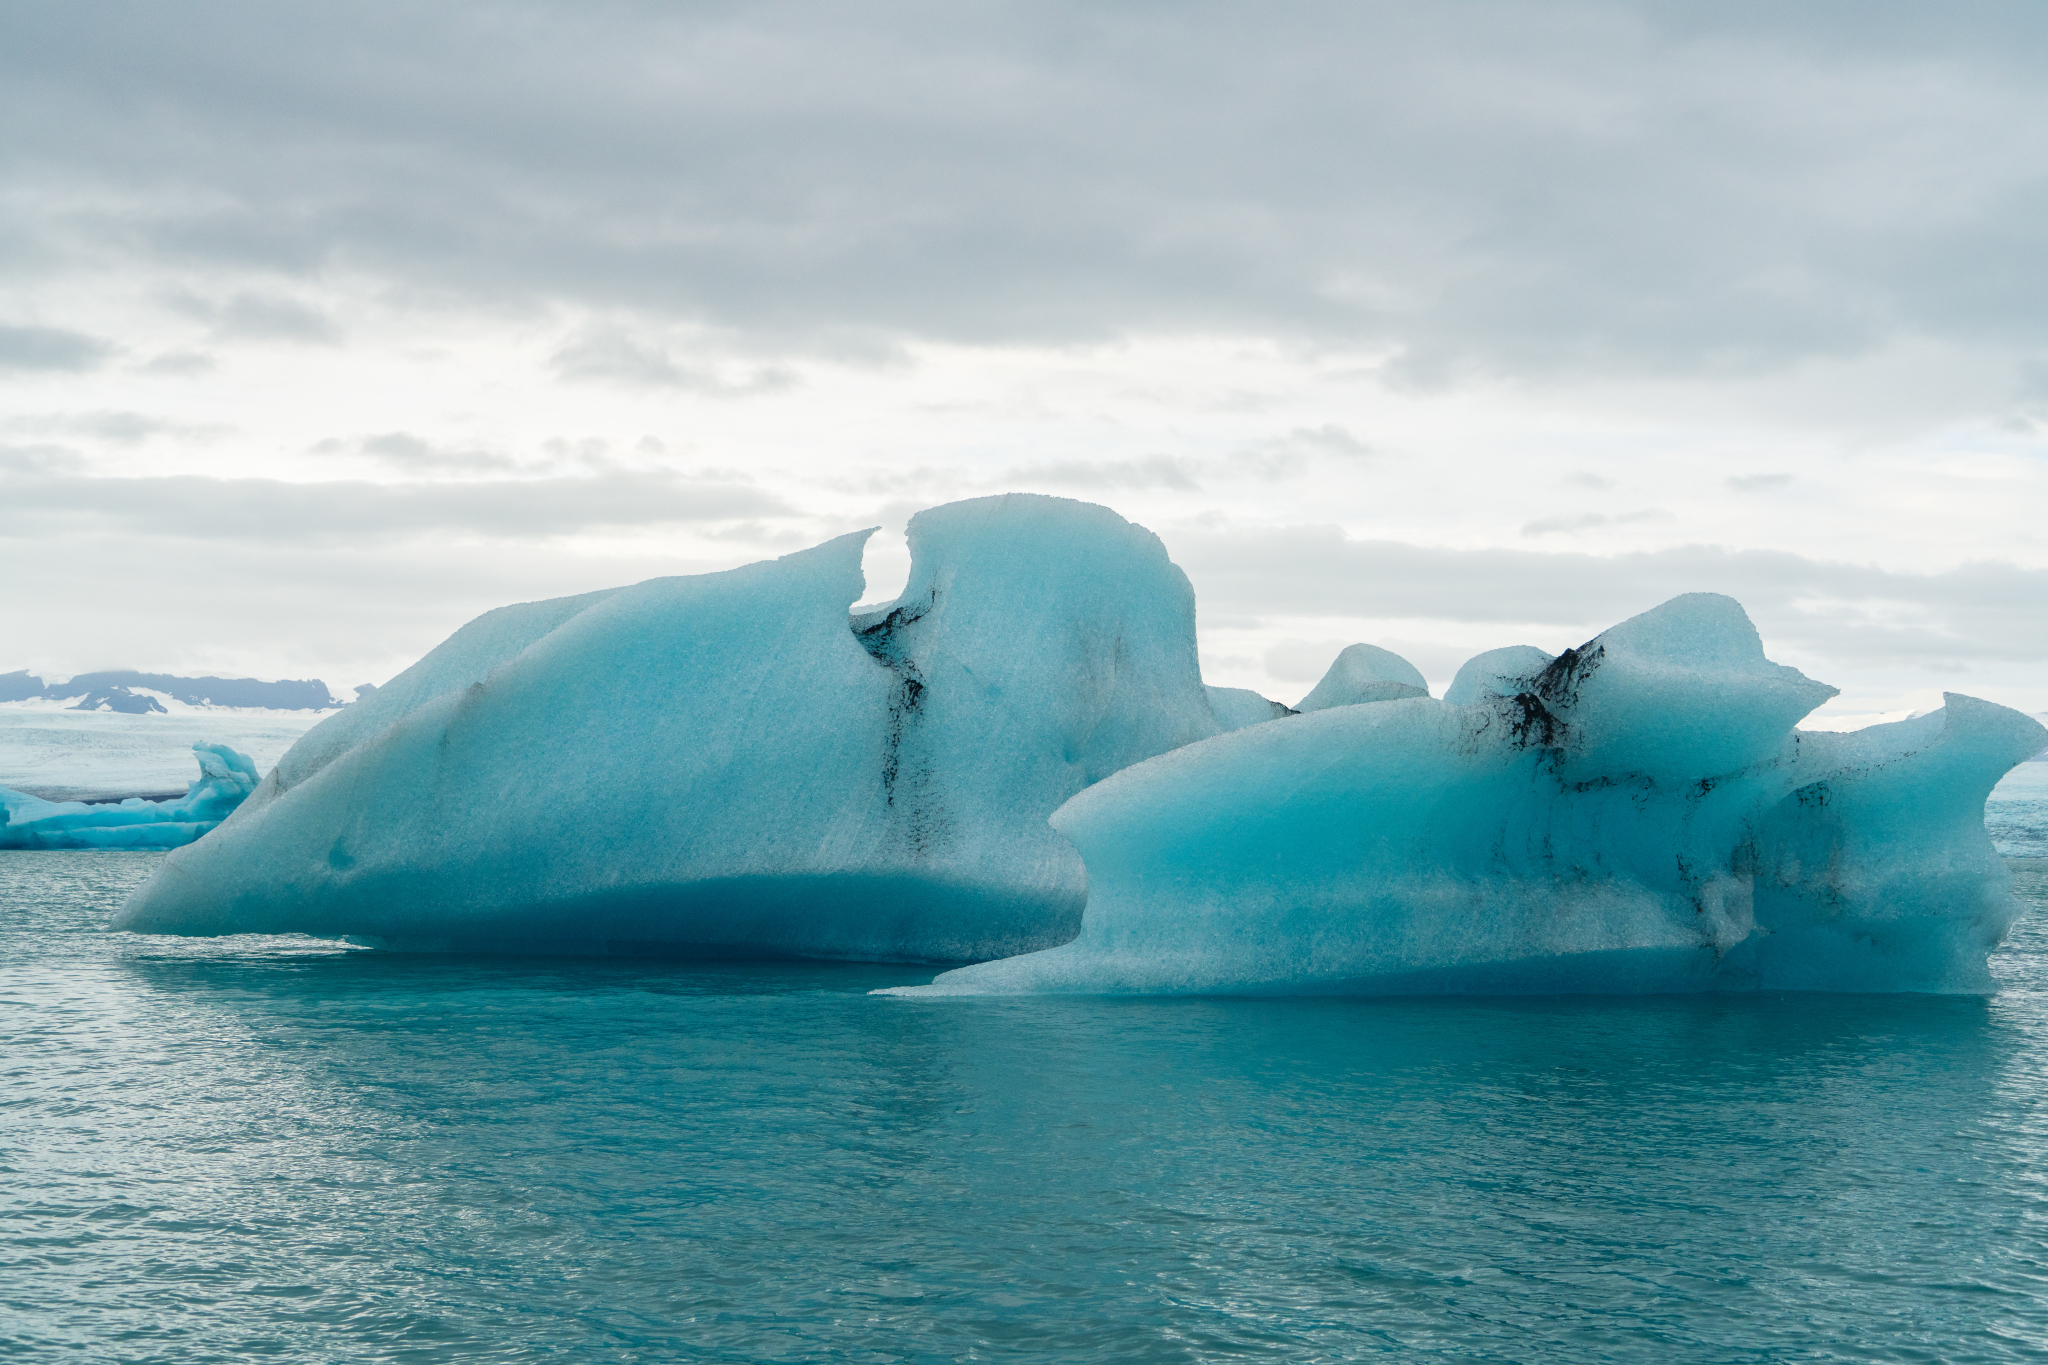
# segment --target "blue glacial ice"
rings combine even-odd
[[[1344,648],[1314,689],[1297,704],[1296,711],[1303,713],[1356,704],[1428,696],[1427,684],[1421,673],[1402,656],[1370,644],[1360,643]]]
[[[1553,656],[1532,646],[1511,646],[1483,652],[1461,666],[1442,698],[1447,705],[1468,706],[1492,697],[1512,697],[1527,689],[1529,682],[1551,663]]]
[[[1212,712],[1218,724],[1225,730],[1233,730],[1299,713],[1281,703],[1273,701],[1252,690],[1209,686],[1206,691]]]
[[[1197,668],[1193,591],[1156,537],[1100,506],[1013,494],[930,509],[910,522],[911,576],[899,600],[853,617],[865,532],[742,569],[500,609],[468,624],[406,673],[306,733],[236,816],[203,842],[176,853],[123,910],[123,927],[174,933],[307,932],[409,948],[755,954],[943,962],[979,961],[1063,943],[1079,930],[1087,877],[1078,853],[1046,821],[1072,795],[1135,762],[1223,731]]]
[[[195,743],[192,747],[201,771],[184,796],[157,802],[134,797],[118,802],[54,802],[0,787],[0,849],[127,849],[176,848],[189,844],[215,828],[243,803],[259,783],[254,761],[224,744]]]
[[[1016,494],[932,508],[911,521],[912,574],[900,599],[856,614],[864,534],[742,569],[505,608],[472,621],[406,673],[309,731],[219,830],[171,856],[122,911],[121,928],[188,934],[307,932],[410,949],[764,955],[972,964],[908,992],[1613,992],[1772,988],[1963,991],[1989,989],[1985,960],[2014,915],[2008,871],[1984,833],[1985,793],[2048,736],[2025,716],[1961,696],[1933,716],[1841,735],[1794,729],[1833,689],[1771,662],[1738,603],[1712,594],[1682,596],[1555,658],[1528,646],[1487,652],[1468,663],[1439,702],[1406,660],[1370,645],[1347,648],[1297,714],[1250,691],[1205,687],[1196,662],[1193,592],[1156,537],[1098,506]]]
[[[1767,660],[1753,626],[1733,599],[1699,593],[1674,599],[1557,658],[1496,650],[1462,671],[1451,702],[1419,698],[1346,706],[1234,732],[1136,765],[1081,793],[1051,818],[1087,859],[1091,888],[1081,935],[1057,948],[957,970],[896,994],[1654,992],[1760,989],[1977,992],[1992,989],[1985,961],[2016,913],[2007,870],[1984,831],[1985,798],[2000,777],[2043,745],[2043,727],[2014,711],[1952,694],[1941,712],[1847,734],[1796,732],[1794,724],[1835,690]]]

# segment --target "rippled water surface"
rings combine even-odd
[[[2048,1352],[2048,936],[2030,920],[1996,962],[2007,989],[1995,999],[1791,996],[1606,1000],[881,1000],[867,989],[929,978],[920,970],[407,957],[283,940],[166,941],[103,932],[108,913],[160,855],[0,852],[0,1354],[79,1361],[898,1360],[1164,1361],[1363,1358],[1528,1361],[2043,1360]],[[2016,792],[1991,823],[2034,892],[2043,806]]]

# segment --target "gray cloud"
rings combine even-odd
[[[0,117],[38,128],[37,153],[1,167],[23,267],[139,260],[175,274],[308,282],[342,270],[406,299],[534,308],[565,301],[825,344],[910,335],[984,341],[1087,339],[1138,329],[1244,330],[1400,347],[1403,372],[1424,383],[1466,370],[1741,373],[1921,335],[2030,350],[2048,344],[2048,275],[2035,267],[2048,209],[2048,40],[2039,11],[2025,6],[1692,6],[1595,0],[1532,7],[1507,3],[1099,6],[537,4],[494,0],[435,6],[202,3],[31,8],[12,16],[0,60]],[[311,338],[250,287],[220,325]]]
[[[1338,654],[1354,641],[1344,640],[1328,640],[1314,641],[1289,638],[1280,640],[1267,649],[1263,657],[1263,668],[1269,676],[1283,681],[1313,683],[1322,678]]]
[[[1654,508],[1619,514],[1585,513],[1560,514],[1531,521],[1521,528],[1520,535],[1531,538],[1559,534],[1572,534],[1613,526],[1634,524],[1672,519],[1672,513]]]
[[[154,437],[167,436],[189,439],[210,439],[231,430],[223,426],[188,424],[133,411],[103,410],[94,412],[27,415],[6,420],[0,427],[8,432],[33,435],[84,437],[125,446],[136,445]]]
[[[196,527],[179,526],[159,538],[121,527],[81,532],[52,545],[0,536],[0,582],[52,582],[60,591],[6,595],[4,641],[19,665],[33,660],[54,674],[131,667],[195,674],[321,677],[344,690],[360,682],[383,683],[473,616],[509,602],[577,593],[666,574],[705,572],[727,564],[652,555],[578,557],[535,543],[517,553],[485,553],[438,535],[384,543],[367,553],[340,539],[300,544],[283,554],[275,542],[216,538],[195,553]],[[138,566],[177,565],[173,575],[154,575],[138,588]]]
[[[643,341],[615,328],[591,329],[558,350],[550,361],[557,376],[570,381],[606,381],[634,387],[671,388],[716,396],[736,397],[784,390],[798,382],[793,372],[777,367],[763,367],[736,381],[726,380],[710,371],[686,367],[677,363],[665,348]]]
[[[1293,449],[1328,456],[1355,459],[1365,458],[1373,453],[1371,447],[1346,428],[1336,424],[1326,424],[1315,428],[1296,428],[1275,443]]]
[[[45,442],[0,445],[0,472],[30,474],[65,473],[78,469],[81,464],[81,458],[76,450],[68,446]]]
[[[1731,476],[1725,480],[1726,485],[1734,491],[1746,493],[1768,491],[1789,486],[1793,479],[1792,475],[1784,473],[1767,473],[1741,476]]]
[[[112,349],[108,343],[78,332],[45,327],[0,325],[0,371],[84,371],[96,368],[106,360]]]
[[[451,473],[460,474],[509,473],[517,468],[517,462],[504,454],[489,451],[452,449],[441,446],[407,432],[391,432],[350,441],[330,438],[317,443],[312,450],[319,454],[359,454],[391,467],[415,473]]]
[[[1343,426],[1327,424],[1316,428],[1297,428],[1278,438],[1234,452],[1226,462],[1232,472],[1273,481],[1297,477],[1306,472],[1311,459],[1320,457],[1351,461],[1362,460],[1371,454],[1371,448]]]
[[[1201,463],[1196,460],[1166,456],[1154,456],[1135,459],[1094,461],[1082,460],[1057,461],[1012,469],[993,482],[999,484],[1096,490],[1161,488],[1189,491],[1200,489]]]
[[[135,534],[295,545],[326,541],[365,543],[445,531],[505,538],[561,535],[609,527],[718,522],[794,515],[783,500],[749,486],[727,482],[693,481],[659,473],[613,472],[590,476],[448,483],[383,484],[349,481],[307,483],[202,477],[96,478],[45,466],[0,477],[0,536],[58,536],[113,529]]]
[[[1944,573],[1918,574],[1816,560],[1781,551],[1738,551],[1699,545],[1612,556],[1505,549],[1460,550],[1350,539],[1335,527],[1298,526],[1249,534],[1180,529],[1165,539],[1196,587],[1203,615],[1233,613],[1306,617],[1417,618],[1499,626],[1547,626],[1591,633],[1682,593],[1715,590],[1743,601],[1771,645],[1801,648],[1852,666],[1916,665],[1937,667],[1965,662],[2038,662],[2048,658],[2048,571],[1992,562],[1969,564]]]
[[[216,368],[216,363],[212,357],[203,353],[191,352],[171,352],[155,357],[138,368],[150,374],[184,377],[208,373]]]
[[[342,334],[334,321],[319,310],[296,299],[278,294],[243,290],[220,302],[180,293],[170,300],[175,310],[211,323],[215,339],[237,341],[282,341],[321,345],[337,344]]]

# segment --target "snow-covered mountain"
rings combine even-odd
[[[249,678],[231,679],[210,676],[193,678],[128,670],[79,674],[63,682],[48,683],[24,670],[0,674],[0,704],[28,704],[34,708],[143,714],[190,710],[241,710],[319,712],[337,709],[348,703],[332,695],[322,680],[283,680],[268,682]]]

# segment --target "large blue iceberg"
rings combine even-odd
[[[1081,935],[1051,950],[951,971],[908,995],[1038,992],[1337,993],[1661,992],[1762,989],[1977,992],[1992,989],[1985,961],[2015,915],[2007,870],[1984,831],[1984,800],[2001,775],[2042,746],[2043,727],[2017,712],[1954,694],[1931,716],[1846,734],[1796,732],[1793,725],[1835,690],[1766,660],[1756,631],[1733,599],[1702,593],[1678,598],[1552,660],[1535,650],[1495,651],[1466,666],[1448,701],[1417,698],[1340,707],[1219,737],[1134,766],[1078,795],[1051,818],[1087,859],[1091,890]]]
[[[258,776],[253,760],[224,744],[196,743],[192,746],[201,771],[184,796],[156,802],[136,797],[116,802],[49,801],[26,793],[0,788],[0,848],[53,850],[177,848],[191,843],[222,823],[257,788]]]
[[[982,960],[1052,946],[1078,933],[1087,880],[1079,855],[1046,821],[1072,795],[1133,763],[1223,731],[1198,672],[1192,587],[1155,536],[1099,506],[1014,494],[931,509],[911,521],[912,576],[896,603],[849,618],[862,590],[863,532],[772,562],[495,611],[466,626],[406,673],[305,734],[231,822],[169,860],[123,911],[124,928],[181,933],[286,932],[344,935],[397,947],[534,951],[778,954],[948,963]]]
[[[1683,596],[1556,658],[1522,646],[1471,660],[1439,702],[1406,660],[1366,645],[1347,649],[1297,713],[1254,693],[1203,686],[1196,660],[1193,590],[1155,537],[1101,507],[1014,494],[921,512],[910,525],[913,572],[899,600],[860,614],[862,534],[735,570],[505,608],[474,620],[407,672],[307,733],[230,820],[169,859],[122,911],[121,928],[172,933],[307,932],[410,949],[760,955],[970,964],[906,993],[1652,991],[1767,988],[1979,991],[2014,904],[1982,823],[1985,793],[2045,738],[2033,720],[1962,696],[1931,717],[1844,735],[1793,728],[1834,690],[1769,661],[1740,606],[1718,595]]]

